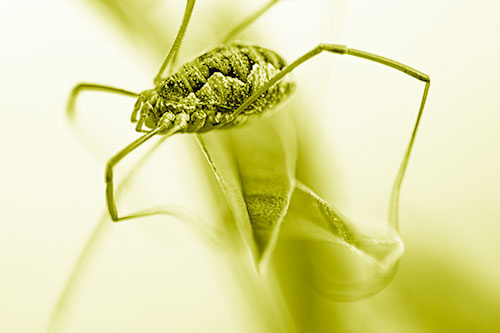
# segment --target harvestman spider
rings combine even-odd
[[[113,167],[129,153],[157,134],[167,137],[177,133],[189,132],[198,133],[220,128],[228,128],[242,123],[255,116],[268,111],[286,99],[293,91],[294,83],[286,75],[303,63],[324,51],[336,54],[344,54],[362,58],[394,68],[424,82],[425,86],[417,118],[417,126],[422,114],[430,85],[429,76],[401,63],[381,56],[335,44],[320,44],[291,63],[287,66],[281,57],[274,52],[257,46],[235,42],[230,42],[237,33],[244,29],[280,0],[272,0],[229,33],[222,45],[202,55],[178,69],[174,74],[172,70],[193,10],[195,0],[188,0],[184,13],[182,22],[172,46],[169,51],[154,80],[155,88],[138,93],[114,87],[90,83],[80,83],[74,87],[68,102],[67,114],[70,120],[74,120],[74,108],[77,95],[84,90],[99,90],[138,98],[132,113],[131,122],[137,122],[136,131],[144,134],[121,150],[107,162],[105,174],[107,207],[112,220],[116,222],[131,218],[154,214],[146,211],[120,217],[117,211],[114,197],[113,176]],[[408,156],[414,137],[414,132],[406,154]],[[397,177],[401,177],[406,163],[404,163]],[[151,130],[143,129],[144,125]]]

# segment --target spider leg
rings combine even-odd
[[[320,44],[291,63],[282,70],[267,82],[264,84],[233,112],[235,117],[246,109],[256,100],[271,87],[297,67],[317,55],[324,51],[340,54],[346,54],[367,59],[399,70],[426,83],[424,93],[421,102],[419,115],[422,112],[425,102],[430,84],[430,77],[423,73],[406,65],[390,59],[363,51],[348,48],[344,45],[328,44]]]
[[[95,153],[102,156],[106,156],[106,152],[103,149],[101,140],[95,138],[92,134],[95,131],[87,131],[78,123],[75,110],[76,108],[76,101],[82,91],[101,91],[103,92],[119,94],[131,97],[138,97],[139,94],[131,91],[110,86],[92,83],[80,83],[74,86],[67,101],[66,110],[66,115],[74,131],[93,151]]]
[[[65,315],[65,311],[72,300],[72,295],[77,288],[80,275],[84,272],[87,266],[93,259],[98,246],[102,240],[102,234],[108,224],[107,214],[104,214],[92,232],[85,245],[81,251],[65,284],[53,308],[49,321],[49,326],[47,332],[59,332],[59,327]],[[220,238],[218,234],[223,231],[212,228],[199,217],[178,207],[172,206],[164,206],[134,214],[134,217],[144,217],[161,214],[173,217],[195,227],[194,230],[198,232],[214,245],[220,245]],[[132,177],[145,163],[153,153],[168,137],[165,136],[160,138],[132,168],[127,174],[122,182],[117,187],[116,192],[118,195],[122,193],[127,189],[129,181]]]
[[[159,125],[152,130],[135,140],[117,153],[107,162],[105,172],[106,194],[106,201],[108,210],[112,220],[116,222],[122,221],[127,219],[150,215],[158,213],[150,213],[149,210],[131,214],[123,217],[119,217],[116,207],[114,191],[113,170],[114,166],[127,155],[154,136],[160,133],[166,137],[168,137],[188,127],[187,118],[183,117],[177,117],[172,127],[168,128],[162,120],[159,121]]]
[[[303,63],[324,51],[335,54],[344,54],[362,58],[382,64],[396,69],[421,81],[425,82],[425,85],[418,112],[416,121],[407,147],[402,160],[400,167],[393,185],[389,210],[389,220],[397,229],[398,219],[399,193],[411,152],[426,101],[430,85],[430,77],[426,74],[406,65],[391,59],[363,51],[349,48],[343,45],[329,44],[320,44],[291,63],[263,85],[235,110],[234,117],[245,110],[256,100],[272,86]]]
[[[134,150],[147,141],[155,135],[159,133],[163,128],[159,126],[152,130],[135,140],[117,153],[107,162],[105,172],[106,194],[106,201],[108,210],[112,220],[116,222],[130,217],[135,216],[135,214],[125,217],[118,217],[115,200],[114,198],[113,171],[114,166],[127,155]]]
[[[263,6],[249,16],[245,19],[239,24],[223,39],[223,44],[227,43],[231,40],[238,34],[246,28],[255,21],[266,12],[274,5],[278,2],[280,1],[278,0],[270,0]]]
[[[127,90],[110,86],[92,83],[88,83],[80,83],[74,86],[71,92],[67,102],[66,110],[66,114],[69,120],[74,121],[75,119],[75,106],[77,98],[81,92],[87,90],[100,91],[119,94],[132,97],[138,97],[140,94]]]
[[[181,25],[178,31],[175,39],[168,53],[157,74],[154,79],[154,84],[157,85],[162,79],[166,71],[168,64],[171,68],[174,66],[178,52],[180,47],[192,14],[193,9],[195,4],[195,0],[187,0],[186,6],[183,17]]]

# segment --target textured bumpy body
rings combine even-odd
[[[173,74],[163,79],[150,94],[150,104],[154,113],[146,123],[147,127],[153,127],[158,119],[170,112],[173,120],[178,113],[183,113],[189,115],[188,127],[183,132],[203,132],[216,128],[222,128],[231,127],[245,122],[256,115],[262,114],[275,107],[286,99],[292,92],[295,86],[292,80],[286,77],[274,85],[238,115],[234,117],[234,111],[249,97],[287,65],[279,55],[272,51],[261,47],[238,43],[230,43],[216,48],[199,56],[192,61],[183,65]]]

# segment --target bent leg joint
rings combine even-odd
[[[318,46],[318,49],[322,51],[326,51],[341,54],[346,54],[348,49],[347,46],[338,44],[323,44],[323,43]]]

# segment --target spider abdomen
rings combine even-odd
[[[182,111],[195,118],[206,117],[202,126],[199,121],[193,126],[195,119],[191,119],[187,132],[203,132],[216,127],[229,127],[246,121],[249,116],[261,113],[276,106],[286,99],[293,92],[294,84],[291,79],[285,77],[269,89],[236,117],[232,117],[232,113],[249,97],[286,66],[285,61],[275,52],[261,47],[239,43],[232,43],[214,49],[203,54],[182,66],[173,74],[164,79],[156,88],[160,104],[166,105],[161,110],[172,110],[175,114]]]

